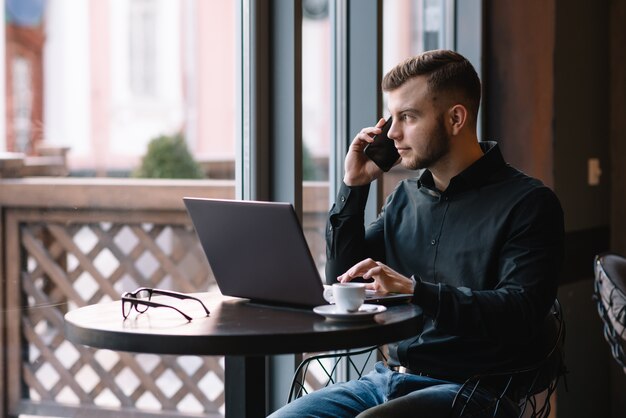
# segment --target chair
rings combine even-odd
[[[599,315],[603,323],[603,334],[610,347],[612,356],[626,373],[626,258],[612,253],[606,253],[595,256],[594,271],[595,275],[594,286],[594,298],[596,302]]]
[[[505,397],[518,403],[520,409],[519,418],[546,418],[551,412],[551,396],[555,391],[561,376],[565,375],[567,371],[565,366],[563,349],[565,336],[565,325],[561,305],[556,299],[551,310],[546,319],[535,343],[531,344],[532,349],[526,355],[520,366],[498,370],[480,374],[467,379],[459,390],[452,406],[452,411],[459,410],[457,417],[463,417],[468,402],[477,388],[481,386],[497,394],[493,408],[492,416],[496,416],[501,403]]]
[[[309,356],[302,361],[296,370],[293,377],[288,398],[288,403],[308,393],[341,381],[360,378],[367,369],[371,360],[379,360],[386,361],[387,359],[383,346],[379,347],[375,346],[360,349],[323,353],[318,353]]]
[[[565,325],[560,304],[556,299],[550,314],[546,317],[540,338],[545,343],[535,345],[537,351],[529,355],[526,362],[519,367],[495,371],[474,376],[466,380],[459,390],[451,406],[451,413],[455,413],[459,417],[465,416],[466,406],[478,387],[488,387],[498,393],[493,408],[493,415],[495,416],[505,396],[511,399],[519,400],[521,418],[546,418],[551,411],[550,398],[557,386],[560,377],[566,373],[563,357],[563,345],[565,334]],[[342,364],[353,369],[358,379],[363,372],[364,366],[357,366],[353,359],[355,355],[367,354],[369,359],[375,352],[385,360],[386,358],[380,347],[371,347],[366,349],[336,353],[317,354],[305,359],[296,370],[289,394],[289,402],[309,392],[305,387],[309,366],[316,364],[320,365],[326,376],[326,381],[317,387],[312,387],[313,390],[336,383],[335,374]],[[323,365],[319,362],[330,361],[330,365]]]

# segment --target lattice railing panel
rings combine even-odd
[[[21,370],[22,392],[22,409],[41,411],[46,409],[36,405],[62,405],[69,411],[90,407],[116,411],[115,416],[148,416],[152,415],[175,416],[221,416],[224,409],[224,366],[222,357],[160,356],[99,350],[72,344],[65,339],[63,332],[63,316],[68,309],[120,298],[121,293],[141,286],[165,288],[185,292],[205,291],[215,285],[212,275],[194,232],[189,225],[149,223],[99,222],[79,222],[75,218],[70,221],[19,221],[19,240],[21,249],[22,267],[20,272],[22,301],[21,305],[22,365]]]

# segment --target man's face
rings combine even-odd
[[[402,158],[401,165],[408,169],[415,170],[425,168],[432,168],[448,155],[450,144],[450,139],[445,126],[443,109],[445,106],[441,103],[444,99],[429,92],[425,76],[419,76],[411,79],[398,88],[388,93],[388,106],[394,120],[388,136],[395,141],[395,145]]]

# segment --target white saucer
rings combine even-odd
[[[357,312],[351,312],[341,311],[334,305],[322,305],[312,308],[314,312],[327,318],[328,319],[346,321],[356,321],[370,319],[375,315],[383,312],[387,309],[385,306],[373,304],[363,304]]]

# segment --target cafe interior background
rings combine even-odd
[[[0,79],[0,132],[0,249],[0,406],[3,416],[72,416],[80,411],[97,411],[105,416],[223,415],[223,358],[134,355],[74,346],[63,338],[62,314],[73,308],[116,298],[141,284],[190,292],[214,289],[214,279],[184,215],[181,197],[189,193],[207,197],[289,201],[301,217],[309,246],[322,273],[324,265],[324,219],[341,176],[343,156],[354,133],[385,115],[385,104],[378,85],[383,74],[401,59],[428,49],[454,48],[471,59],[483,81],[484,94],[479,137],[500,141],[506,160],[554,188],[563,205],[566,219],[566,258],[558,295],[565,312],[567,384],[558,386],[552,417],[622,417],[626,412],[626,373],[612,360],[592,296],[594,255],[609,251],[626,254],[626,51],[626,0],[507,0],[3,0],[4,30],[0,30]],[[376,187],[367,212],[370,220],[397,180],[412,174],[395,167]],[[145,168],[176,152],[183,155],[176,166],[165,172]]]

